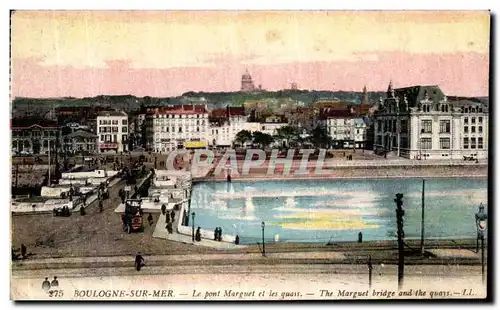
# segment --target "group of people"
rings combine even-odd
[[[70,216],[71,214],[71,213],[68,206],[64,206],[61,208],[54,208],[53,210],[54,216]]]
[[[222,228],[220,227],[216,227],[214,231],[214,241],[222,241]]]
[[[54,279],[50,283],[47,276],[44,281],[42,283],[42,289],[46,291],[48,291],[52,288],[60,286],[56,276],[54,276]]]
[[[165,215],[165,219],[166,227],[165,227],[169,233],[170,234],[174,233],[173,232],[173,224],[175,220],[175,212],[174,210],[168,211],[166,210],[166,206],[164,205],[162,205],[161,210],[162,214]]]

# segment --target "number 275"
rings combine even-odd
[[[63,290],[50,290],[49,293],[49,297],[62,297],[63,295]]]

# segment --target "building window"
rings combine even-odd
[[[432,139],[430,138],[421,138],[421,149],[432,149]]]
[[[471,149],[475,149],[476,147],[476,138],[472,137],[474,138],[471,138]]]
[[[103,142],[105,141],[105,136],[104,135],[100,135],[100,141]]]
[[[125,126],[122,127],[122,132],[125,133],[127,133],[127,127]]]
[[[450,133],[450,121],[448,120],[444,120],[440,121],[440,133]]]
[[[468,128],[466,125],[464,128],[464,133],[468,133]]]
[[[117,136],[115,133],[113,136],[113,142],[115,142],[116,144],[117,140]]]
[[[406,120],[401,120],[400,123],[400,132],[403,133],[407,133],[408,131],[408,121]]]
[[[478,123],[482,124],[483,122],[483,117],[478,117]]]
[[[432,121],[430,120],[422,120],[421,123],[421,128],[422,126],[421,132],[424,133],[432,133]]]
[[[464,120],[464,124],[468,124],[468,117],[465,117]]]
[[[122,142],[127,142],[127,135],[122,135]]]
[[[476,123],[476,118],[474,117],[472,117],[471,123],[474,124]]]
[[[476,127],[475,126],[471,126],[471,133],[475,133],[476,131]]]
[[[179,127],[179,131],[177,132],[182,133],[182,127]]]
[[[484,138],[480,137],[478,139],[478,149],[483,149],[483,139]]]
[[[122,120],[122,125],[127,125],[127,122],[129,122],[125,119]]]
[[[478,133],[482,133],[483,131],[483,127],[482,126],[478,126]]]
[[[469,147],[469,138],[465,137],[463,140],[463,147],[464,149],[468,149]]]
[[[440,138],[440,148],[443,149],[450,149],[450,138]]]
[[[112,120],[112,125],[118,125],[118,120]]]

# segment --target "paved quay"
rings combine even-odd
[[[236,261],[248,260],[263,260],[278,259],[282,260],[293,259],[298,259],[341,260],[345,258],[344,254],[339,252],[298,252],[288,253],[284,252],[278,253],[266,253],[265,258],[259,253],[248,253],[232,254],[226,253],[212,254],[162,255],[158,255],[144,256],[146,263],[157,262],[193,261],[238,260]],[[27,260],[14,263],[14,265],[22,265],[26,266],[40,264],[75,263],[89,263],[112,262],[133,262],[135,257],[131,256],[110,256],[108,257],[76,257],[50,258]]]

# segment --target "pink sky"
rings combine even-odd
[[[451,16],[435,14],[426,24],[420,15],[401,18],[405,13],[394,13],[391,18],[351,13],[337,16],[323,15],[301,15],[256,13],[236,19],[223,14],[217,18],[217,12],[178,15],[171,21],[167,18],[157,16],[145,26],[146,21],[126,22],[122,19],[109,21],[108,14],[100,12],[101,16],[87,15],[42,15],[36,13],[14,16],[12,32],[12,95],[27,97],[80,97],[127,94],[159,97],[176,96],[188,91],[235,91],[240,89],[241,76],[247,67],[256,84],[268,90],[287,89],[293,81],[302,89],[361,91],[364,85],[371,91],[386,90],[390,78],[396,88],[414,85],[439,85],[446,95],[488,96],[489,58],[489,15],[482,13],[464,13]],[[308,26],[307,18],[324,26]],[[210,14],[211,19],[194,18],[200,14]],[[344,28],[351,31],[343,33]],[[245,25],[239,25],[246,19]]]

